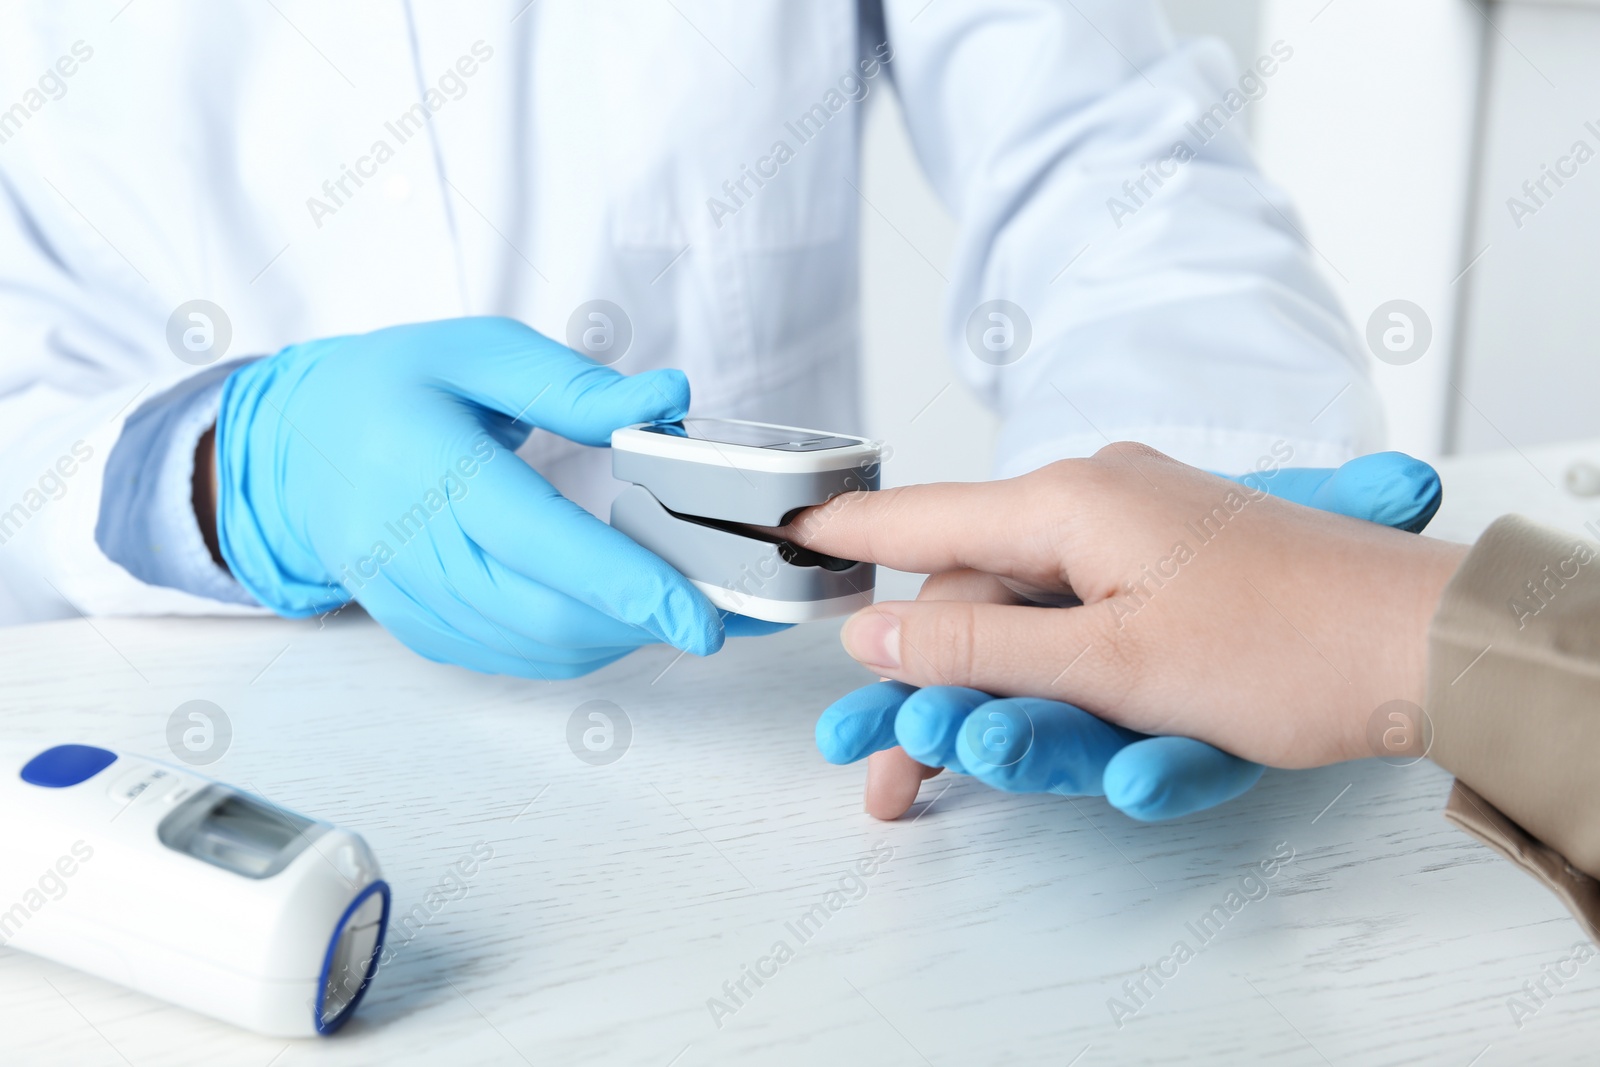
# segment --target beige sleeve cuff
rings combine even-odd
[[[1484,800],[1459,779],[1454,784],[1445,813],[1446,819],[1505,857],[1553,891],[1572,913],[1591,940],[1600,943],[1600,882],[1569,864],[1559,852],[1534,838],[1498,809]]]
[[[1600,888],[1591,876],[1600,873],[1600,556],[1593,544],[1513,515],[1496,521],[1478,541],[1448,585],[1430,627],[1427,713],[1434,727],[1430,757],[1459,778],[1446,816],[1524,868],[1561,896],[1593,937],[1600,928]]]

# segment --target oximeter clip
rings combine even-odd
[[[614,476],[630,484],[612,504],[611,524],[679,570],[719,608],[770,622],[795,623],[851,613],[873,601],[874,565],[829,557],[782,540],[760,527],[781,527],[800,509],[825,503],[839,494],[879,488],[882,446],[866,438],[737,420],[693,418],[676,423],[642,423],[616,430],[611,439]]]

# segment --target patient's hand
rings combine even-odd
[[[1423,701],[1426,630],[1441,591],[1467,549],[1291,504],[1178,463],[1142,446],[1122,444],[1003,482],[917,486],[841,497],[798,518],[785,535],[817,551],[936,575],[916,603],[880,603],[853,616],[842,634],[848,652],[883,676],[919,686],[967,686],[990,693],[1067,701],[1134,731],[1199,738],[1248,759],[1285,767],[1309,766],[1370,755],[1365,729],[1374,710],[1391,700]],[[1018,590],[1036,599],[1074,597],[1083,603],[1065,610],[1017,604]],[[901,792],[914,768],[903,754],[881,759],[876,771],[897,765]],[[874,789],[884,792],[896,783],[875,773]]]

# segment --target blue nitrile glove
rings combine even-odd
[[[224,387],[216,431],[219,489],[217,532],[222,553],[233,574],[259,601],[281,615],[298,617],[331,610],[353,598],[404,643],[427,658],[489,672],[546,678],[571,677],[593,670],[646,643],[665,642],[701,655],[717,651],[725,637],[718,611],[689,581],[659,558],[565,498],[513,452],[536,426],[587,445],[605,446],[613,429],[639,421],[683,418],[689,406],[689,383],[678,370],[653,370],[629,377],[592,362],[510,318],[470,318],[404,326],[299,344],[234,371]]]
[[[917,688],[888,680],[855,691],[828,707],[816,725],[817,746],[829,763],[849,763],[898,744],[916,761],[973,776],[995,788],[1015,792],[1052,792],[1065,795],[1105,795],[1111,804],[1136,819],[1151,821],[1178,817],[1221,804],[1245,792],[1260,778],[1262,768],[1197,740],[1181,737],[1150,737],[1109,724],[1074,706],[1037,698],[1000,699],[962,686]],[[1442,496],[1438,475],[1427,463],[1391,451],[1358,458],[1336,469],[1295,468],[1239,476],[1233,480],[1297,503],[1418,533],[1437,512]]]

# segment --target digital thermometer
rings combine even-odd
[[[828,557],[749,528],[783,526],[799,509],[824,503],[842,493],[878,489],[883,455],[879,442],[848,435],[732,419],[691,418],[672,423],[644,423],[618,429],[611,437],[614,476],[631,484],[613,503],[610,523],[678,569],[718,607],[767,621],[793,623],[850,613],[871,603],[875,577],[874,565]]]
[[[366,842],[355,833],[287,811],[258,797],[167,764],[92,746],[68,743],[44,749],[14,745],[0,747],[0,942],[263,1034],[292,1037],[332,1033],[352,1015],[376,969],[388,920],[391,893]]]

